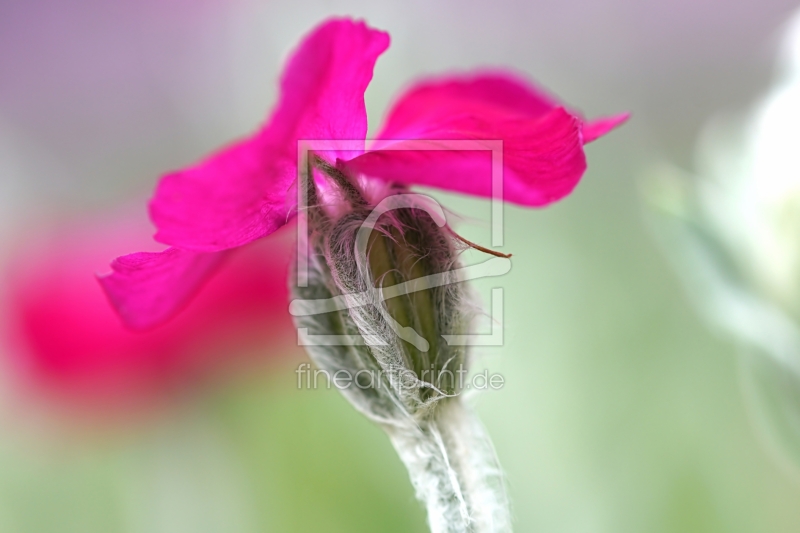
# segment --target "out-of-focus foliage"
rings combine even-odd
[[[691,179],[666,166],[655,173],[647,193],[656,211],[656,229],[661,233],[665,251],[685,277],[695,302],[706,319],[742,344],[741,366],[742,382],[755,422],[771,446],[795,473],[800,473],[800,160],[797,156],[797,124],[800,119],[800,14],[787,26],[776,83],[746,117],[715,121],[707,128],[698,149],[698,177]]]

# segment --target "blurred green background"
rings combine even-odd
[[[483,350],[482,364],[506,377],[505,388],[473,397],[507,472],[518,532],[608,533],[795,532],[800,526],[800,485],[770,454],[749,421],[738,383],[735,345],[714,336],[698,318],[648,228],[639,190],[646,168],[659,160],[691,165],[696,132],[710,116],[745,107],[770,84],[777,36],[794,3],[785,1],[635,3],[622,0],[467,2],[319,2],[277,4],[252,0],[136,2],[2,0],[0,6],[0,237],[7,243],[33,220],[95,212],[149,192],[161,172],[185,165],[219,144],[253,130],[271,106],[282,59],[303,33],[331,13],[363,17],[393,35],[392,49],[380,60],[367,99],[373,128],[396,91],[419,75],[483,65],[508,66],[529,75],[590,116],[631,110],[631,123],[587,148],[591,168],[573,196],[544,211],[505,207],[506,251],[515,254],[510,275],[476,283],[486,301],[493,286],[505,288],[505,347]],[[9,386],[0,389],[0,533],[353,532],[425,532],[425,517],[387,438],[331,390],[297,390],[294,371],[304,358],[291,349],[258,372],[243,372],[181,394],[157,413],[101,425],[43,414],[15,398]],[[449,209],[478,219],[459,228],[472,241],[489,242],[487,202],[433,192]],[[0,383],[14,381],[5,371]]]

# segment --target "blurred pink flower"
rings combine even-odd
[[[288,291],[285,280],[291,240],[280,237],[246,246],[225,258],[225,268],[207,284],[204,291],[173,321],[150,332],[134,332],[125,329],[91,274],[107,264],[108,259],[127,247],[146,244],[147,230],[132,220],[102,218],[60,228],[34,244],[29,241],[15,254],[7,272],[7,325],[11,343],[15,376],[22,376],[23,384],[58,400],[69,400],[101,409],[148,404],[182,388],[196,385],[207,376],[233,371],[238,365],[262,360],[293,350],[293,328],[287,309]]]
[[[367,123],[364,95],[378,57],[389,46],[389,35],[348,19],[331,19],[314,30],[292,55],[281,78],[279,102],[266,125],[249,138],[232,145],[191,168],[164,176],[150,205],[150,215],[158,229],[155,239],[173,247],[161,253],[138,253],[120,257],[112,263],[113,272],[100,280],[125,322],[133,328],[148,328],[165,321],[204,283],[219,262],[234,249],[271,234],[291,219],[296,210],[298,140],[351,140],[362,144],[358,150],[345,152],[327,151],[318,155],[343,168],[389,182],[425,185],[480,196],[490,196],[491,159],[488,151],[385,151],[386,145],[410,140],[503,140],[504,199],[526,206],[544,206],[565,196],[576,186],[587,166],[583,146],[625,121],[627,114],[588,123],[542,91],[506,72],[488,72],[424,82],[408,89],[395,104],[372,149],[364,151]]]

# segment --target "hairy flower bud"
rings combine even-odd
[[[385,429],[408,468],[419,499],[428,507],[429,521],[433,532],[506,531],[510,529],[502,476],[483,428],[459,397],[469,362],[466,346],[447,341],[470,332],[473,313],[468,287],[458,278],[458,241],[447,225],[442,209],[429,198],[400,189],[392,190],[374,205],[366,199],[355,180],[311,153],[303,185],[309,198],[307,214],[309,230],[307,287],[293,285],[295,300],[291,306],[298,327],[307,334],[306,348],[316,364],[330,375],[343,372],[354,379],[353,386],[339,389],[356,408]],[[318,169],[335,195],[343,198],[346,210],[333,217],[320,202],[321,195],[312,177]]]

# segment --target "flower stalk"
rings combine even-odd
[[[459,398],[442,402],[433,416],[426,420],[401,426],[385,426],[395,449],[408,470],[417,497],[426,507],[431,531],[435,533],[475,533],[511,531],[511,523],[503,473],[499,465],[490,439],[477,417]]]

